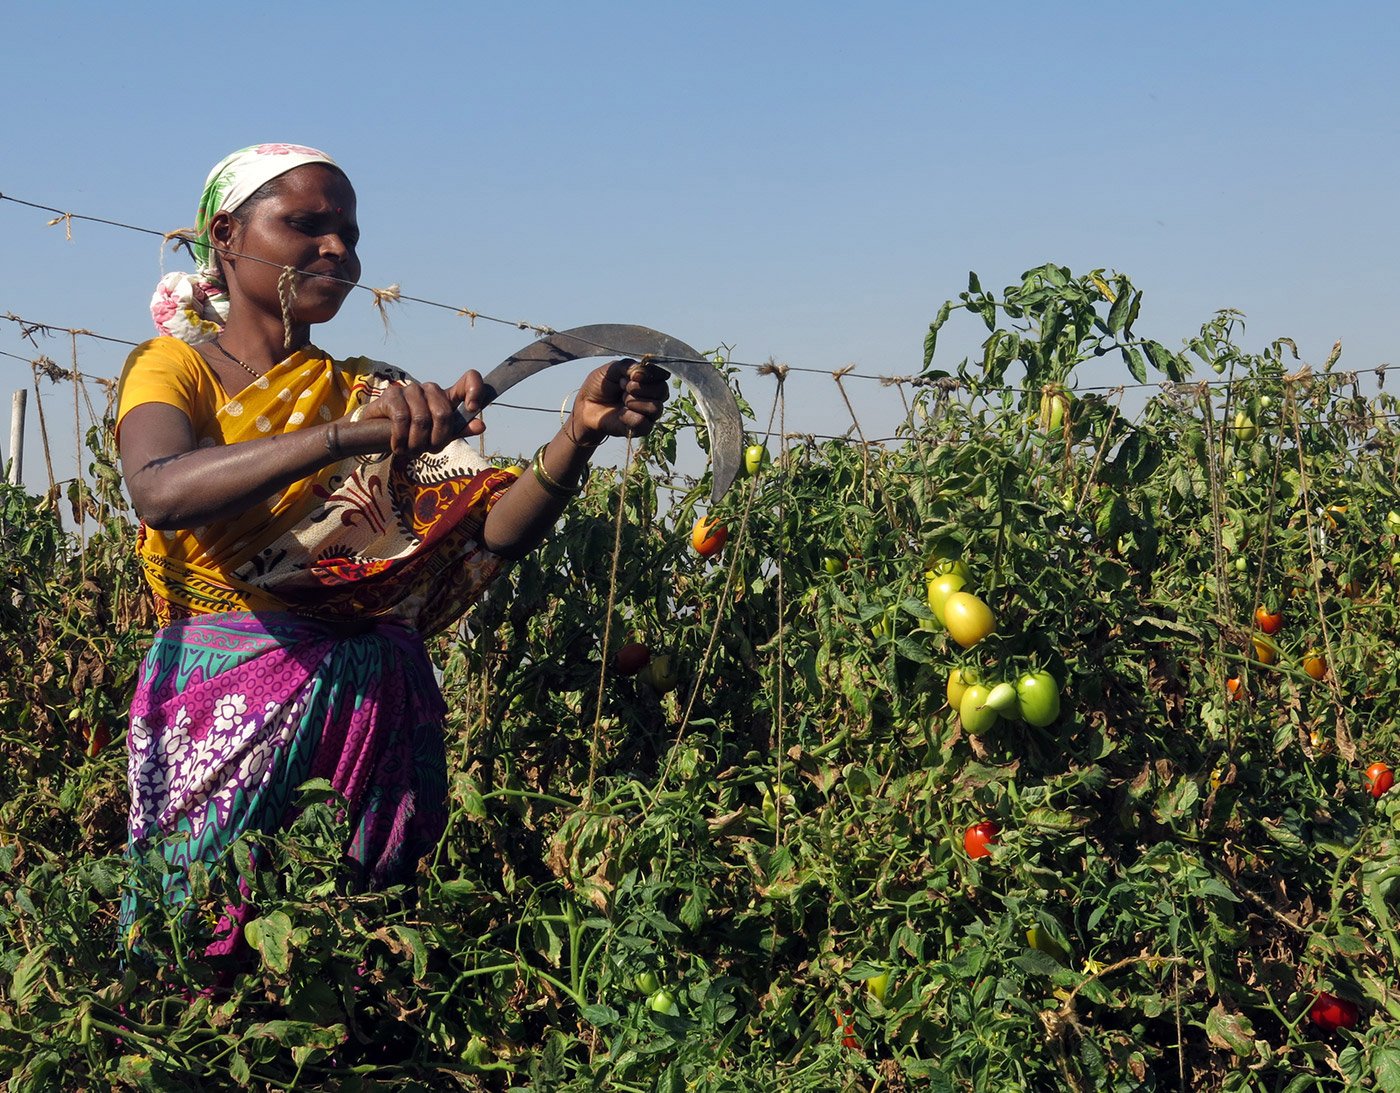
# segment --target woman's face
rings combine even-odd
[[[286,266],[297,270],[291,318],[297,325],[323,323],[334,316],[362,272],[356,249],[359,237],[354,189],[342,173],[325,165],[309,164],[295,168],[272,182],[273,193],[231,214],[219,213],[211,224],[210,238],[218,250],[229,288],[231,309],[249,307],[282,317],[279,281]]]

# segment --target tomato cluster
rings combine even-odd
[[[957,711],[964,731],[974,736],[990,730],[1000,718],[1019,720],[1036,727],[1047,727],[1059,717],[1061,706],[1059,683],[1045,670],[1026,671],[1014,680],[983,681],[977,668],[956,665],[948,674],[946,694],[950,706]],[[927,602],[936,619],[945,626],[951,638],[966,650],[973,647],[996,630],[996,619],[988,604],[965,589],[971,573],[962,559],[939,558],[925,574]]]

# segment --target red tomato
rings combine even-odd
[[[1334,1032],[1340,1029],[1356,1026],[1360,1016],[1359,1007],[1351,1001],[1324,991],[1317,994],[1309,1011],[1309,1016],[1313,1023],[1326,1032]]]
[[[861,1045],[855,1034],[855,1026],[848,1021],[853,1011],[848,1008],[844,1013],[840,1010],[833,1010],[833,1014],[836,1019],[839,1031],[843,1034],[842,1045],[849,1049],[858,1049]]]
[[[726,543],[728,535],[727,527],[717,519],[702,517],[696,521],[692,531],[692,547],[703,557],[709,557],[719,552]]]
[[[973,859],[980,859],[990,855],[989,847],[996,844],[1001,828],[996,822],[987,820],[976,823],[967,828],[964,835],[964,847],[968,856]]]
[[[110,742],[110,730],[106,721],[99,721],[88,729],[84,728],[85,748],[85,753],[89,758],[93,757]]]
[[[614,668],[620,675],[631,676],[636,674],[651,661],[651,654],[649,648],[641,643],[631,642],[620,647],[614,657]]]
[[[1365,780],[1368,791],[1373,797],[1378,798],[1389,790],[1394,784],[1395,778],[1392,770],[1386,763],[1378,761],[1370,765],[1365,772]]]
[[[1274,635],[1281,629],[1283,620],[1282,611],[1271,612],[1261,604],[1254,613],[1254,620],[1259,629],[1266,635]]]

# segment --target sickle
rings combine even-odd
[[[485,378],[480,402],[483,409],[515,384],[543,370],[569,361],[596,356],[617,356],[643,359],[683,378],[695,392],[709,432],[712,476],[711,503],[719,502],[737,477],[742,459],[743,437],[741,414],[734,394],[723,374],[686,343],[644,326],[620,324],[595,324],[552,333],[541,338],[501,362]],[[457,409],[462,430],[476,415]]]

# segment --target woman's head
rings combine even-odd
[[[273,198],[281,199],[288,190],[303,194],[309,189],[304,183],[313,175],[341,185],[353,203],[353,193],[340,167],[325,153],[305,146],[288,144],[260,144],[239,150],[220,161],[209,174],[200,201],[191,248],[199,267],[195,274],[171,273],[162,278],[152,299],[151,310],[158,331],[197,345],[216,336],[228,317],[228,283],[217,251],[221,241],[233,253],[232,237],[258,216],[260,207]],[[298,173],[291,186],[288,179],[293,171]],[[350,281],[358,278],[358,262]],[[349,216],[353,228],[353,204]],[[315,170],[299,171],[304,166]],[[280,271],[272,270],[274,279]]]

